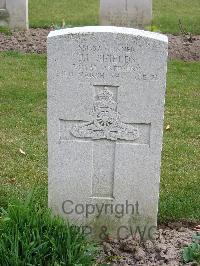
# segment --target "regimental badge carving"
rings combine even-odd
[[[120,115],[117,110],[117,102],[114,101],[112,92],[106,88],[98,94],[94,102],[93,109],[91,113],[92,117],[92,121],[88,122],[72,127],[70,132],[74,136],[78,138],[90,138],[94,140],[104,139],[113,140],[115,141],[119,139],[124,140],[135,140],[139,138],[139,130],[130,125],[123,123],[120,119]]]

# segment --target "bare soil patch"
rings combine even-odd
[[[194,36],[192,36],[192,40],[191,40],[185,36],[182,36],[168,35],[169,39],[169,57],[170,59],[174,59],[188,61],[200,61],[200,35]]]
[[[145,242],[140,242],[139,239],[133,238],[132,236],[127,239],[123,240],[112,239],[108,241],[103,243],[103,250],[97,262],[103,263],[104,265],[121,266],[126,266],[130,265],[139,266],[161,266],[159,265],[178,266],[186,265],[195,266],[200,266],[196,263],[189,263],[185,264],[182,260],[182,254],[183,248],[191,244],[193,235],[195,234],[195,230],[181,226],[177,223],[173,223],[169,226],[164,226],[158,229],[154,236],[154,240],[148,240]]]
[[[18,51],[26,53],[34,52],[35,53],[46,53],[46,40],[47,36],[51,29],[29,29],[28,31],[12,32],[12,35],[8,36],[3,33],[0,33],[0,51]],[[192,36],[192,39],[188,38],[182,35],[178,36],[168,34],[169,40],[169,59],[174,59],[188,61],[200,61],[200,35]]]

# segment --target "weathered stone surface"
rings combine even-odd
[[[132,234],[150,237],[156,223],[159,192],[160,169],[166,74],[167,66],[167,37],[159,34],[126,28],[108,27],[82,27],[62,30],[51,32],[48,37],[48,126],[49,170],[49,205],[55,214],[59,214],[71,220],[80,225],[89,225],[86,232],[94,234],[102,239],[109,233],[118,237],[126,236]]]
[[[7,26],[8,20],[8,13],[6,9],[6,0],[0,0],[0,26],[4,26],[3,27]]]
[[[8,21],[9,17],[8,13],[6,9],[0,9],[0,26],[2,27],[6,27],[8,25]]]
[[[6,26],[12,29],[19,29],[23,30],[24,29],[28,29],[28,0],[10,0],[4,1],[6,0],[0,0],[0,11],[2,8],[2,12],[0,12],[0,25],[2,26]]]
[[[152,0],[100,0],[100,25],[115,26],[122,26],[138,28],[143,28],[151,24],[152,16]]]
[[[0,9],[4,9],[6,6],[6,0],[0,0]]]

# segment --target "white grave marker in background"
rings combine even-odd
[[[0,26],[6,26],[10,28],[11,29],[15,29],[24,30],[28,29],[28,0],[0,0]]]
[[[6,0],[0,0],[0,8],[5,8],[6,6]]]
[[[143,28],[146,26],[151,25],[152,15],[152,0],[100,0],[100,25],[105,25],[133,27],[139,28]]]
[[[102,239],[102,232],[110,233],[118,237],[132,233],[139,224],[141,231],[145,231],[145,237],[149,237],[151,229],[156,225],[159,194],[160,169],[164,104],[167,61],[167,38],[163,35],[126,28],[106,27],[84,27],[80,28],[68,29],[51,32],[48,37],[48,135],[49,157],[49,205],[55,214],[59,214],[73,221],[79,225],[88,225],[91,233]]]
[[[6,0],[0,0],[0,26],[5,27],[8,25],[8,17],[9,17],[8,13],[6,9]]]

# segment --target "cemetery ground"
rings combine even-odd
[[[24,199],[29,191],[36,186],[37,188],[34,201],[45,210],[47,203],[47,159],[46,104],[46,55],[24,54],[16,52],[2,52],[0,55],[0,65],[1,73],[0,77],[1,97],[1,170],[1,176],[0,199],[1,207],[7,208],[7,204],[16,198]],[[162,161],[161,186],[159,212],[159,224],[162,225],[166,224],[170,221],[176,223],[171,223],[172,228],[184,226],[194,227],[195,223],[199,222],[200,218],[199,169],[199,123],[199,88],[200,78],[199,74],[200,68],[200,62],[195,62],[170,61],[168,67],[167,94],[166,100],[164,134],[164,143]],[[119,244],[115,243],[106,244],[105,242],[104,247],[105,253],[110,260],[115,260],[123,255],[130,261],[130,251],[133,247],[129,243],[124,247],[125,251],[119,253]],[[190,229],[186,229],[182,236],[178,235],[178,238],[184,242],[191,233]],[[167,228],[170,245],[175,233],[171,233]],[[178,244],[173,242],[174,247]],[[174,241],[178,241],[176,236]]]
[[[14,195],[22,197],[36,184],[42,189],[38,196],[38,200],[46,206],[47,173],[46,106],[46,55],[24,54],[16,52],[2,52],[0,55],[0,63],[1,73],[0,77],[1,95],[1,163],[1,170],[2,174],[1,181],[1,205],[5,206],[9,199]],[[168,70],[167,91],[165,113],[165,123],[164,142],[162,163],[160,213],[159,219],[162,223],[167,220],[178,220],[182,218],[189,219],[199,219],[200,215],[200,210],[199,205],[200,201],[199,188],[199,124],[199,88],[200,78],[199,74],[200,68],[200,62],[194,62],[170,61],[168,65]]]
[[[9,244],[14,241],[13,234],[15,223],[19,223],[19,229],[25,233],[21,239],[25,243],[29,241],[30,228],[34,228],[33,235],[41,235],[45,231],[45,238],[37,238],[36,247],[27,245],[24,253],[33,265],[37,262],[44,263],[41,259],[51,249],[52,257],[47,259],[60,263],[68,259],[68,265],[80,264],[85,265],[92,265],[91,261],[95,256],[96,246],[87,242],[74,228],[68,227],[67,231],[63,230],[63,225],[61,221],[52,221],[46,208],[47,204],[47,161],[46,94],[46,39],[50,27],[85,25],[98,25],[98,10],[99,2],[95,0],[58,1],[30,0],[29,5],[30,27],[42,29],[32,29],[27,32],[0,33],[0,63],[0,126],[0,207],[8,211],[8,214],[3,214],[1,209],[0,230],[4,230],[8,245],[4,250],[0,248],[0,259],[2,254],[6,254],[7,260],[11,259],[14,266],[18,264],[15,242],[11,253],[7,253]],[[173,265],[183,265],[177,261],[181,259],[181,249],[192,241],[193,228],[200,223],[200,195],[199,191],[200,175],[199,163],[200,159],[199,146],[199,112],[200,108],[199,99],[200,70],[199,45],[200,40],[199,7],[199,0],[183,1],[174,1],[154,0],[154,18],[151,30],[167,32],[170,38],[170,60],[168,64],[168,73],[165,110],[164,139],[162,158],[161,181],[159,207],[159,229],[155,246],[151,247],[151,242],[145,246],[137,247],[137,262],[144,258],[155,263],[155,258],[151,257],[153,251],[156,255],[157,263],[161,262],[178,263]],[[117,242],[112,239],[103,245],[104,250],[99,260],[109,263],[118,261],[118,265],[134,265],[135,261],[132,255],[136,249],[134,241]],[[35,186],[33,201],[24,199]],[[178,21],[179,15],[183,25],[186,30],[186,34],[181,33]],[[63,247],[58,244],[56,236],[62,232]],[[51,234],[51,246],[44,246]],[[7,222],[11,218],[10,227],[5,222],[3,227],[2,216]],[[60,260],[56,261],[58,252],[64,254]],[[38,254],[34,261],[30,251]],[[63,246],[67,246],[68,252],[65,257]],[[192,40],[189,39],[188,31],[192,33]],[[38,221],[35,217],[39,217],[40,224],[34,227]],[[17,198],[22,199],[22,203],[16,203]],[[0,260],[0,265],[6,265],[5,261]],[[170,250],[171,256],[166,252],[166,248]],[[13,209],[9,203],[15,204]],[[49,225],[44,229],[43,224]],[[3,245],[0,239],[0,246]]]
[[[60,25],[64,22],[67,26],[94,25],[98,25],[98,18],[99,0],[90,0],[84,1],[80,0],[72,1],[61,0],[57,1],[53,0],[45,1],[47,0],[29,0],[29,6],[30,26],[35,28],[40,27],[49,27],[53,25]],[[173,33],[179,33],[180,29],[179,28],[178,19],[180,18],[187,31],[196,34],[200,34],[199,15],[199,0],[192,0],[188,1],[180,0],[167,1],[163,0],[153,0],[153,14],[154,16],[152,25],[154,29],[162,32]]]
[[[11,34],[8,31],[6,34],[0,32],[0,51],[16,51],[16,50],[21,52],[30,53],[34,52],[39,54],[46,53],[46,42],[47,36],[51,29],[43,29],[40,28],[36,29],[31,29],[28,31],[22,31],[18,32],[16,31]],[[169,59],[175,59],[187,61],[200,61],[200,52],[199,54],[200,46],[200,35],[193,35],[191,36],[182,34],[178,35],[167,34],[169,39]]]

